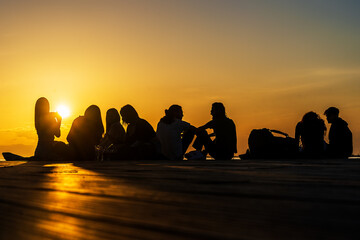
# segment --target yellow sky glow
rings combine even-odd
[[[49,99],[52,112],[61,104],[67,105],[71,110],[68,117],[63,119],[60,140],[64,141],[73,120],[84,112],[89,105],[96,104],[101,108],[104,120],[107,109],[114,107],[119,110],[124,104],[132,104],[143,118],[147,119],[155,128],[165,109],[174,104],[182,105],[184,112],[184,120],[198,127],[211,119],[210,112],[211,104],[216,101],[224,102],[229,117],[233,119],[237,127],[239,153],[246,152],[247,138],[252,129],[265,127],[286,132],[293,136],[296,124],[307,111],[315,111],[323,117],[324,110],[330,106],[338,106],[341,115],[349,124],[354,136],[354,153],[358,154],[360,150],[360,47],[360,30],[358,24],[359,4],[348,5],[334,2],[334,6],[300,1],[270,1],[230,1],[225,4],[220,1],[100,1],[30,1],[4,1],[0,6],[0,78],[1,82],[0,107],[3,114],[0,120],[0,151],[10,151],[26,155],[33,154],[37,140],[34,124],[34,106],[37,99],[43,96]]]

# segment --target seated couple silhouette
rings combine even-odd
[[[353,150],[352,133],[346,121],[339,117],[339,110],[335,107],[329,107],[324,113],[328,122],[331,126],[329,132],[329,143],[327,144],[324,139],[327,129],[324,122],[316,112],[309,112],[304,115],[301,121],[297,124],[295,132],[295,138],[300,148],[300,154],[305,157],[315,157],[338,158],[346,158],[351,156]]]
[[[183,116],[183,112],[181,106],[177,105],[173,105],[167,110],[165,110],[165,115],[159,122],[157,126],[157,136],[161,144],[161,153],[166,159],[177,160],[183,160],[184,155],[196,135],[196,138],[192,146],[196,150],[185,155],[189,159],[206,159],[207,153],[216,160],[228,160],[232,159],[237,150],[236,128],[234,122],[226,116],[224,104],[218,102],[214,102],[211,109],[212,120],[197,129],[189,123],[182,120]],[[208,134],[207,129],[213,130],[213,134]],[[214,141],[211,137],[215,137]]]

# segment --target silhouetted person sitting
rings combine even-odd
[[[54,141],[54,137],[60,137],[60,128],[62,119],[60,115],[56,112],[50,112],[50,107],[49,102],[46,98],[42,97],[37,100],[35,107],[35,127],[37,132],[38,138],[38,143],[35,152],[35,160],[60,160],[66,157],[67,147],[65,143],[57,141]]]
[[[322,157],[325,152],[325,148],[326,144],[324,140],[324,136],[326,131],[326,127],[324,122],[319,116],[319,115],[314,112],[307,112],[303,117],[301,121],[297,124],[295,132],[295,139],[299,147],[301,139],[301,153],[303,157]]]
[[[198,128],[197,137],[193,145],[196,150],[201,151],[205,146],[205,157],[207,153],[216,160],[228,160],[232,159],[234,155],[237,151],[237,145],[236,128],[234,122],[226,116],[224,104],[217,102],[212,104],[211,114],[213,119],[209,122],[203,126]],[[205,129],[213,129],[214,133],[209,136]],[[210,136],[215,136],[215,140],[211,140]]]
[[[128,124],[126,133],[125,138],[125,144],[128,148],[125,150],[124,148],[124,157],[131,159],[139,159],[137,160],[146,159],[152,159],[156,158],[157,154],[157,141],[156,134],[152,126],[145,120],[139,117],[139,116],[135,109],[130,105],[126,105],[120,109],[121,116],[124,123]]]
[[[326,116],[328,121],[331,125],[329,132],[329,142],[327,152],[329,157],[334,158],[346,158],[352,155],[353,148],[352,137],[352,133],[349,128],[347,122],[339,117],[339,109],[333,107],[329,107],[324,113]]]
[[[119,111],[114,108],[112,108],[107,111],[106,116],[106,132],[104,136],[99,145],[99,157],[102,157],[102,154],[108,154],[108,156],[116,154],[123,145],[125,140],[125,131],[123,127],[120,122],[120,116]]]
[[[103,138],[100,143],[100,146],[104,148],[105,150],[112,145],[123,144],[125,140],[125,131],[123,126],[121,125],[120,120],[120,115],[118,111],[114,108],[112,108],[107,111],[106,116],[106,132]]]
[[[165,115],[158,123],[156,132],[157,136],[160,141],[161,145],[161,152],[167,159],[172,160],[183,160],[183,156],[191,143],[194,137],[196,128],[190,125],[188,122],[182,121],[183,115],[182,107],[178,105],[172,105],[169,109],[165,110]]]
[[[84,116],[80,116],[74,120],[68,135],[67,138],[72,156],[74,160],[82,160],[87,161],[96,159],[96,151],[95,146],[99,144],[101,139],[104,132],[103,124],[101,118],[101,113],[99,107],[95,105],[92,105],[86,109]]]

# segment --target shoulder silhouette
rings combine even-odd
[[[349,128],[347,122],[339,117],[339,109],[335,107],[329,107],[324,113],[326,116],[327,120],[331,125],[329,132],[329,143],[327,151],[328,157],[335,158],[346,158],[352,155],[353,148],[352,137],[352,133]]]

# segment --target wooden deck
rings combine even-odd
[[[248,161],[184,161],[180,162],[146,161],[52,163],[40,162],[0,162],[0,239],[360,239],[360,160],[340,160]]]

